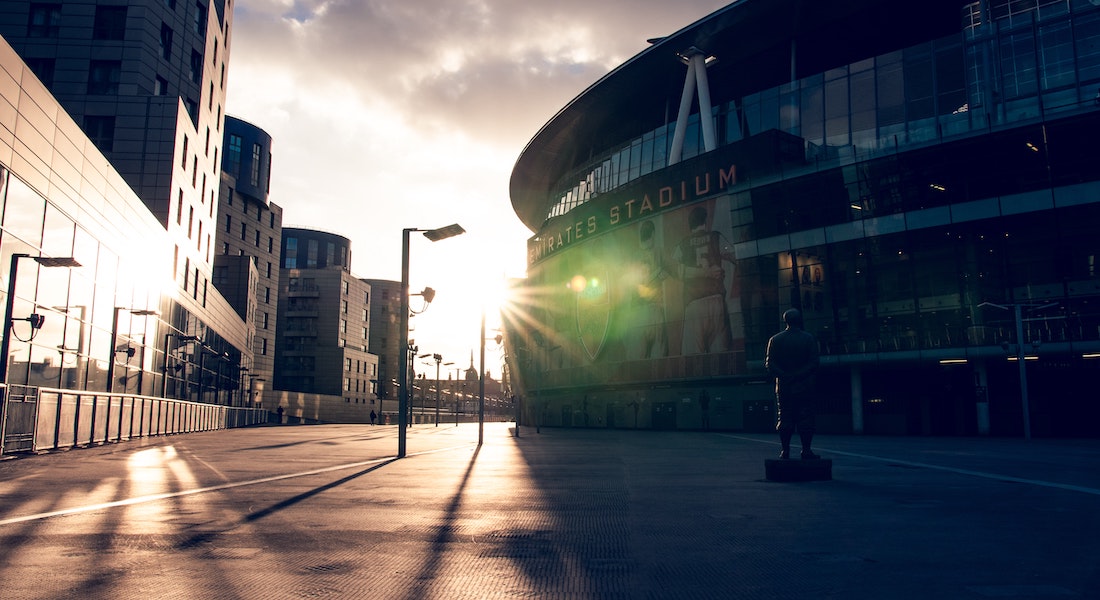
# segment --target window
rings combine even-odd
[[[61,12],[61,4],[54,4],[32,3],[29,10],[28,31],[28,37],[51,38],[58,38]]]
[[[108,153],[113,150],[113,144],[115,124],[115,116],[102,116],[86,115],[84,118],[84,127],[85,133],[101,152]]]
[[[259,182],[261,153],[262,151],[260,144],[253,144],[252,155],[252,161],[250,179],[251,185],[258,186]]]
[[[201,36],[204,36],[206,32],[207,10],[206,6],[200,2],[196,2],[196,10],[194,14],[193,24],[195,33]]]
[[[115,41],[124,40],[127,11],[127,6],[117,6],[101,5],[96,7],[93,29],[93,39]]]
[[[191,54],[190,71],[190,79],[197,84],[201,84],[202,78],[202,57],[200,53],[193,49]]]
[[[227,172],[236,177],[239,177],[241,154],[241,149],[242,139],[239,135],[230,134],[229,139],[229,146],[225,157],[228,167]]]
[[[317,268],[318,243],[317,240],[307,240],[307,257],[306,268]]]
[[[163,96],[168,95],[168,84],[167,80],[160,76],[156,76],[154,84],[154,95]]]
[[[189,138],[185,134],[183,141],[181,156],[181,167],[186,171],[187,163],[187,158],[189,146]]]
[[[89,95],[117,95],[121,71],[121,61],[101,60],[94,60],[90,62],[87,90]]]
[[[230,233],[231,231],[232,216],[230,215],[226,215],[225,218],[225,228],[224,228],[226,233]]]
[[[173,36],[173,31],[169,25],[162,22],[160,38],[160,41],[162,56],[165,60],[171,60]]]
[[[48,88],[53,86],[55,67],[55,59],[51,58],[29,58],[25,60],[27,65],[38,79]]]
[[[176,0],[164,0],[165,5],[170,9],[175,10],[176,6]]]
[[[297,238],[291,237],[286,239],[285,247],[285,251],[283,254],[285,268],[292,269],[297,268]]]

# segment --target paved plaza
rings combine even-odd
[[[764,479],[764,462],[779,450],[776,436],[732,433],[523,428],[516,439],[512,424],[487,424],[479,447],[477,425],[415,426],[408,435],[408,457],[396,461],[397,428],[358,425],[272,426],[148,439],[0,462],[0,598],[89,599],[375,598],[414,599],[497,598],[792,598],[958,598],[1100,598],[1100,441],[820,436],[814,449],[834,461],[833,480],[784,484]]]

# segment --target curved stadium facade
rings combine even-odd
[[[915,4],[880,1],[740,0],[660,40],[588,88],[550,120],[523,150],[511,176],[511,197],[516,214],[531,230],[522,310],[507,321],[509,356],[523,390],[523,423],[568,426],[767,431],[774,425],[772,386],[762,367],[765,346],[787,308],[800,308],[821,349],[819,430],[876,434],[1096,436],[1094,384],[1100,369],[1100,83],[1100,3],[1092,0],[928,0]]]

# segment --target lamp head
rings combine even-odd
[[[437,229],[429,230],[423,232],[424,237],[434,242],[465,233],[465,230],[458,223]]]

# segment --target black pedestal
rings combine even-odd
[[[766,478],[771,481],[785,482],[808,481],[826,481],[832,479],[832,459],[821,459],[803,460],[795,458],[793,459],[765,459]]]

